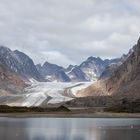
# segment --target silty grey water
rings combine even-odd
[[[98,118],[0,118],[0,140],[140,140],[140,119],[128,119]]]

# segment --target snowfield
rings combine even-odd
[[[29,107],[34,106],[39,106],[43,103],[45,102],[47,104],[55,104],[65,102],[73,99],[76,97],[76,93],[80,90],[85,88],[92,84],[91,82],[87,82],[71,83],[53,82],[39,82],[32,80],[31,81],[31,86],[27,87],[24,94],[16,95],[12,95],[8,97],[4,100],[3,99],[3,103],[10,106],[25,106]],[[0,97],[0,101],[1,99],[1,98],[5,99],[3,98],[5,97]]]

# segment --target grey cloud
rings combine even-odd
[[[120,57],[123,53],[127,53],[127,52],[135,43],[139,36],[140,26],[140,21],[139,17],[140,9],[140,4],[139,0],[132,1],[130,0],[107,0],[109,1],[101,0],[12,0],[0,0],[0,44],[5,45],[13,49],[17,49],[23,51],[32,57],[36,63],[47,61],[61,65],[66,66],[71,63],[76,65],[85,59],[90,56],[99,56],[105,58]]]

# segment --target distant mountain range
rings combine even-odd
[[[68,68],[64,68],[55,64],[52,64],[46,61],[43,65],[39,64],[35,65],[32,59],[24,53],[17,50],[13,51],[6,47],[2,46],[0,46],[0,64],[1,64],[6,67],[10,71],[15,73],[21,76],[23,79],[28,81],[29,80],[32,78],[38,81],[49,81],[68,82],[72,81],[76,82],[81,81],[94,81],[98,79],[106,68],[107,67],[113,64],[115,64],[119,63],[121,59],[115,59],[107,60],[109,59],[103,60],[98,57],[90,57],[85,61],[79,65],[74,66],[70,64]]]
[[[98,79],[106,68],[107,67],[113,64],[115,64],[119,63],[121,59],[115,59],[107,60],[109,59],[103,60],[98,57],[90,57],[82,63],[79,65],[74,66],[70,64],[68,68],[64,68],[55,64],[52,64],[46,61],[43,65],[39,64],[35,65],[32,59],[24,53],[17,50],[13,51],[6,47],[2,46],[0,46],[0,64],[4,65],[6,67],[11,71],[16,73],[20,75],[23,79],[28,80],[32,78],[38,81],[55,81],[68,82],[72,81],[76,82],[81,81],[94,81]]]
[[[13,51],[10,49],[4,46],[0,46],[0,67],[1,71],[0,74],[3,75],[3,74],[8,77],[9,81],[19,81],[21,81],[17,83],[13,82],[9,89],[9,83],[7,86],[7,81],[1,77],[0,82],[0,84],[5,85],[4,89],[8,91],[10,88],[10,91],[16,87],[17,87],[18,83],[22,83],[24,83],[23,85],[25,86],[27,82],[35,80],[37,81],[44,82],[50,81],[51,82],[55,81],[60,82],[72,82],[91,81],[95,81],[100,78],[100,77],[105,70],[105,69],[111,65],[116,65],[120,63],[121,59],[102,60],[101,58],[97,57],[90,57],[79,65],[69,65],[68,68],[64,68],[55,64],[52,64],[46,61],[43,65],[39,64],[35,65],[33,61],[29,56],[24,53],[17,50]],[[20,90],[22,87],[22,84],[21,84],[21,88],[19,87]]]
[[[37,69],[42,76],[47,80],[50,81],[55,81],[68,82],[72,81],[76,82],[83,81],[95,81],[100,77],[102,73],[106,68],[107,67],[113,64],[115,64],[119,63],[121,59],[114,59],[108,60],[110,59],[102,60],[101,58],[97,57],[90,57],[85,61],[83,62],[79,65],[74,65],[76,66],[70,65],[69,64],[68,68],[64,68],[55,64],[52,64],[48,62],[45,62],[41,67],[41,64],[36,65]]]

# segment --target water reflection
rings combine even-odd
[[[26,139],[28,140],[29,138],[26,131],[26,122],[22,121],[14,121],[16,120],[12,121],[13,120],[9,121],[6,119],[0,119],[0,139],[3,140],[11,140],[9,139],[14,140],[26,140]]]
[[[0,118],[0,139],[3,140],[125,140],[139,140],[140,136],[140,119],[105,119],[83,118],[26,118],[20,119],[4,118]]]

